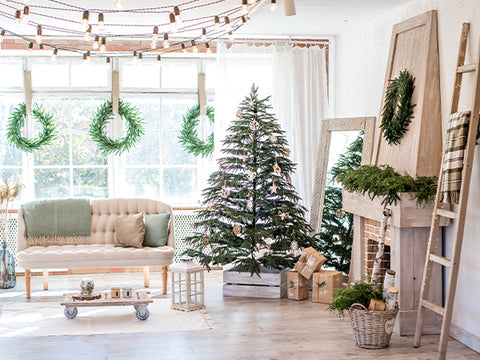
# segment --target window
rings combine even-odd
[[[194,205],[198,203],[212,164],[211,160],[187,154],[181,147],[178,140],[183,115],[188,108],[197,104],[197,78],[200,71],[207,71],[208,86],[214,82],[209,76],[214,73],[214,62],[209,59],[162,59],[161,63],[145,60],[140,63],[127,60],[116,60],[114,66],[120,73],[120,99],[130,103],[140,110],[145,121],[145,135],[135,147],[119,156],[105,155],[91,139],[88,132],[91,119],[98,106],[111,97],[111,66],[100,60],[87,63],[75,58],[59,58],[53,63],[50,58],[12,58],[8,60],[2,59],[1,76],[7,79],[0,84],[0,146],[0,175],[5,178],[12,174],[22,175],[26,186],[22,201],[42,198],[65,197],[152,197],[174,205]],[[53,144],[32,154],[24,153],[7,144],[5,134],[9,115],[18,104],[24,101],[23,78],[23,66],[31,69],[33,100],[55,117],[58,135]],[[33,130],[32,137],[38,136],[39,126],[35,119],[30,119]],[[207,89],[209,104],[213,103],[213,89]],[[212,131],[202,129],[209,123],[206,118],[200,129],[200,133]]]

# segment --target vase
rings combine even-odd
[[[6,289],[15,287],[16,283],[15,264],[15,257],[11,250],[7,248],[6,242],[2,241],[2,244],[0,248],[0,289]]]

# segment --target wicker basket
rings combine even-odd
[[[398,307],[392,310],[386,311],[368,311],[364,305],[356,303],[350,307],[349,312],[351,324],[353,329],[355,344],[359,347],[369,349],[377,349],[389,347],[390,338],[393,331],[396,316],[398,312]]]

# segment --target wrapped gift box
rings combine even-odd
[[[304,277],[308,279],[312,277],[313,273],[319,270],[326,260],[324,256],[316,251],[312,246],[303,250],[302,254],[299,259],[295,266],[295,270],[296,270]]]
[[[287,293],[289,299],[299,300],[308,299],[308,280],[296,271],[289,271],[287,274],[287,286],[288,290]]]
[[[334,289],[341,288],[343,287],[343,273],[339,271],[323,270],[313,273],[312,294],[312,302],[331,303],[334,295]]]

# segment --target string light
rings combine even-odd
[[[84,38],[85,41],[90,41],[91,39],[92,26],[90,25],[89,24],[88,28],[85,33]]]
[[[192,50],[194,53],[198,53],[198,48],[197,48],[195,40],[193,40],[191,41],[192,49]]]
[[[248,13],[248,0],[242,0],[242,14],[245,15]]]
[[[134,62],[137,63],[138,60],[137,55],[137,51],[133,51]]]
[[[88,21],[89,23],[89,13],[88,11],[84,11],[82,19],[81,28],[84,32],[85,31],[87,30],[89,26]]]
[[[44,50],[44,44],[40,43],[42,44],[39,44],[39,48],[40,50]]]
[[[28,48],[28,55],[31,55],[33,51],[33,49],[34,43],[32,42],[30,42]]]
[[[179,6],[175,6],[174,9],[174,13],[176,22],[180,25],[182,23],[182,19],[180,13],[180,11],[178,7]]]
[[[202,30],[201,41],[205,42],[207,38],[207,33],[206,28],[202,28]]]
[[[106,43],[106,37],[102,37],[101,40],[101,44],[99,48],[100,52],[105,52],[107,50]]]
[[[164,33],[164,37],[163,46],[165,49],[168,49],[170,45],[169,41],[169,37],[168,33]]]
[[[230,32],[228,32],[228,37],[230,41],[233,41],[233,34],[230,30]]]
[[[98,16],[98,30],[101,32],[105,31],[104,21],[104,17],[103,13],[99,13]]]
[[[241,19],[243,24],[247,22],[247,20],[246,16],[242,16]]]
[[[14,25],[16,27],[20,26],[21,20],[21,12],[20,10],[16,10],[15,14]]]
[[[228,32],[231,32],[232,30],[232,29],[229,18],[228,17],[227,15],[224,19],[225,26]]]
[[[42,42],[42,29],[41,25],[38,25],[37,28],[37,34],[35,38],[36,43],[39,44]]]
[[[271,11],[275,11],[277,8],[276,0],[271,0]]]
[[[1,43],[3,42],[6,31],[3,29],[2,30],[0,33],[0,43]]]
[[[109,64],[111,63],[111,58],[109,57],[106,58],[106,63]]]
[[[161,55],[157,55],[157,61],[160,62],[161,60]]]
[[[176,16],[172,13],[169,14],[170,22],[170,30],[172,33],[176,33],[178,29],[178,25],[176,21],[175,17]]]
[[[255,4],[256,0],[248,0],[249,4],[251,5]]]
[[[181,46],[182,51],[185,53],[187,53],[186,47],[184,43],[182,43]]]
[[[138,59],[140,62],[141,63],[143,59],[143,53],[138,53]]]
[[[123,0],[117,0],[116,3],[116,8],[118,9],[122,9],[124,8],[124,4]]]
[[[155,26],[153,30],[153,33],[151,43],[151,47],[152,49],[156,49],[157,45],[158,37],[158,26]]]
[[[51,59],[52,61],[56,61],[56,59],[58,54],[58,50],[56,47],[53,51]]]
[[[25,6],[23,11],[23,15],[21,20],[24,25],[28,24],[29,16],[29,7],[27,6]]]
[[[93,43],[92,46],[94,50],[98,50],[99,48],[100,43],[99,45],[100,38],[99,35],[96,35]]]
[[[88,62],[88,58],[86,53],[84,53],[83,56],[83,62],[84,64]]]
[[[215,27],[218,31],[220,28],[220,23],[219,16],[215,16],[214,19],[215,25]]]
[[[212,51],[208,42],[206,44],[205,42],[206,51],[209,55],[210,53],[211,55]]]

